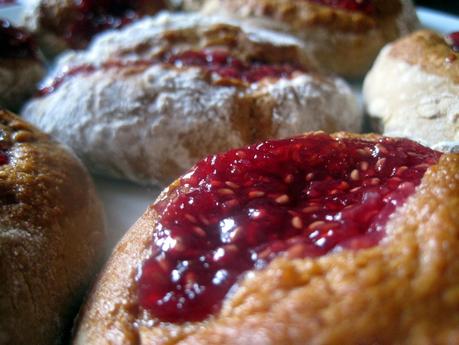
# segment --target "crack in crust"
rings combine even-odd
[[[444,154],[437,164],[428,169],[417,191],[393,216],[387,227],[387,237],[379,246],[354,252],[344,251],[317,258],[289,260],[279,257],[261,271],[249,272],[232,295],[228,297],[221,312],[203,322],[178,325],[157,322],[146,315],[137,315],[132,308],[136,303],[135,273],[139,264],[149,256],[150,243],[157,215],[150,207],[118,245],[94,289],[82,315],[75,340],[75,344],[221,344],[328,344],[359,343],[401,344],[422,343],[448,344],[459,341],[459,315],[457,311],[459,304],[459,213],[459,154]],[[157,203],[175,188],[173,184],[158,197]],[[354,134],[337,133],[342,137],[362,137]],[[372,134],[363,137],[375,141],[379,136]]]
[[[80,162],[64,148],[36,129],[11,113],[0,111],[0,147],[9,157],[8,163],[0,166],[0,276],[2,280],[0,287],[0,342],[7,344],[44,344],[56,343],[67,337],[76,308],[100,258],[104,233],[104,225],[101,207],[90,179]]]

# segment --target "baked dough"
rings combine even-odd
[[[192,11],[196,11],[200,10],[205,2],[205,0],[177,0],[171,2],[174,4],[174,8],[178,10]]]
[[[36,85],[41,79],[45,73],[44,64],[38,51],[34,41],[30,34],[23,29],[15,27],[6,20],[0,18],[0,107],[17,110],[24,101],[36,91]]]
[[[352,78],[361,77],[368,71],[381,48],[387,43],[414,30],[419,23],[411,0],[369,0],[359,1],[355,0],[333,1],[335,7],[327,5],[331,1],[293,0],[206,0],[202,11],[208,15],[219,14],[244,19],[253,25],[287,32],[293,34],[304,41],[306,51],[311,52],[324,70],[331,71],[343,76]],[[362,10],[346,10],[348,6],[362,7]]]
[[[253,30],[213,18],[208,18],[195,14],[172,14],[164,13],[155,18],[147,18],[120,31],[107,33],[95,41],[87,51],[68,53],[60,59],[48,82],[50,93],[31,101],[22,112],[25,118],[71,147],[94,172],[127,179],[144,184],[168,184],[205,155],[271,137],[283,137],[307,130],[320,130],[331,131],[342,130],[359,131],[361,124],[361,112],[349,87],[342,80],[302,71],[304,65],[307,71],[313,66],[302,52],[296,39],[264,30]],[[294,70],[289,77],[263,78],[253,83],[222,77],[201,68],[159,63],[163,56],[191,52],[214,51],[227,52],[244,64],[257,67],[260,60],[268,66],[288,66]]]
[[[26,0],[23,4],[24,8],[23,23],[38,39],[39,44],[46,56],[50,58],[69,48],[80,49],[84,48],[95,34],[110,28],[118,28],[141,17],[154,14],[161,10],[170,8],[170,3],[166,0],[142,1],[116,0],[107,0],[100,2],[89,0],[82,1],[68,0]]]
[[[103,253],[104,225],[102,210],[92,183],[84,167],[68,150],[11,113],[0,111],[0,324],[0,344],[35,345],[57,344],[69,338],[71,326],[85,291],[98,265],[98,261]]]
[[[459,53],[451,48],[442,36],[434,32],[426,30],[421,30],[384,48],[364,82],[363,92],[368,112],[376,124],[385,134],[408,137],[434,148],[446,152],[459,152]]]
[[[262,269],[252,270],[240,278],[226,296],[221,309],[201,321],[191,322],[162,322],[138,305],[139,276],[146,272],[156,273],[142,265],[151,256],[158,255],[158,269],[167,270],[170,263],[152,245],[153,240],[162,240],[162,252],[185,253],[187,265],[194,268],[190,251],[205,245],[191,242],[196,226],[187,229],[182,240],[177,236],[180,226],[186,219],[197,224],[204,222],[203,213],[183,214],[191,204],[183,205],[182,213],[173,207],[186,200],[181,197],[189,192],[190,200],[200,203],[196,190],[207,191],[206,183],[202,188],[196,188],[203,180],[194,180],[195,169],[169,187],[133,226],[118,245],[112,255],[82,312],[74,343],[78,345],[131,344],[348,344],[455,344],[459,339],[458,289],[459,285],[459,215],[457,211],[459,203],[459,154],[444,154],[437,163],[429,166],[413,193],[389,218],[385,231],[385,237],[376,245],[356,250],[336,250],[324,256],[308,258],[292,256],[278,256]],[[343,170],[349,170],[349,180],[355,180],[384,166],[378,155],[394,156],[400,162],[417,156],[414,150],[396,146],[401,142],[406,145],[406,139],[383,139],[376,135],[363,136],[340,133],[334,138],[369,141],[373,148],[359,153],[369,165],[355,160],[356,170],[343,164]],[[215,176],[225,175],[225,164],[219,172],[210,172],[213,188],[221,197],[230,195],[228,188],[240,197],[244,184],[231,182],[224,185],[225,194],[221,193]],[[168,279],[187,279],[187,275],[178,269]],[[164,277],[158,271],[152,286],[164,284]],[[248,159],[244,151],[235,150],[227,155]],[[206,162],[226,162],[233,164],[231,159],[215,157]],[[390,176],[402,176],[407,167],[401,166]],[[206,228],[202,227],[196,234],[200,235],[204,228],[208,235],[205,241],[214,241]],[[242,251],[238,257],[245,255],[245,242],[237,242]],[[175,231],[176,237],[162,237],[168,231]],[[371,202],[372,192],[365,197],[364,206]],[[307,138],[325,135],[320,133],[307,134]],[[310,173],[320,176],[317,165]],[[189,312],[184,302],[180,302],[185,313]],[[394,150],[388,150],[386,143],[392,143]],[[274,152],[279,147],[275,144],[270,146]],[[170,216],[168,224],[161,220]],[[212,163],[200,162],[201,167]],[[330,154],[321,157],[328,161]],[[277,157],[274,153],[263,157]],[[245,229],[254,229],[253,223]],[[270,184],[266,189],[277,188]],[[277,213],[275,207],[269,214]],[[285,200],[276,199],[281,205]],[[406,186],[404,181],[399,188]]]

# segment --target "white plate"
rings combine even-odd
[[[110,244],[114,244],[136,220],[156,197],[160,190],[156,188],[150,188],[140,187],[130,183],[117,181],[96,177],[95,180],[98,192],[105,206],[110,242]],[[435,11],[424,8],[418,8],[418,14],[420,19],[424,26],[431,28],[443,33],[451,32],[459,30],[459,18]],[[20,22],[22,6],[18,5],[0,8],[0,18],[6,18],[17,24]],[[358,84],[357,88],[360,93],[360,88]]]

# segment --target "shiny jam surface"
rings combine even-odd
[[[124,62],[116,61],[109,61],[100,66],[87,64],[74,67],[67,70],[46,83],[39,89],[39,95],[44,96],[51,93],[63,83],[76,75],[83,74],[89,74],[97,71],[106,69],[151,66],[157,64],[164,64],[174,66],[178,68],[183,67],[199,67],[204,70],[217,75],[221,78],[228,79],[234,79],[249,83],[254,83],[266,78],[289,78],[296,71],[305,71],[302,67],[289,64],[270,64],[260,61],[254,61],[249,63],[245,63],[230,55],[227,51],[221,50],[204,50],[202,51],[187,51],[177,54],[168,54],[156,59],[148,60],[140,60]]]
[[[77,16],[67,29],[65,37],[70,46],[74,48],[83,48],[94,35],[105,30],[119,28],[134,21],[144,15],[144,9],[149,1],[145,0],[80,0],[76,1],[77,11]],[[157,0],[158,4],[163,2]]]
[[[36,46],[31,34],[22,29],[11,26],[13,25],[10,22],[4,19],[0,19],[0,58],[15,58],[19,59],[24,58],[36,58]]]
[[[406,139],[382,138],[376,143],[358,139],[335,139],[326,134],[321,133],[310,136],[267,142],[209,157],[201,161],[187,174],[181,178],[179,186],[164,200],[152,206],[160,215],[152,240],[152,255],[140,266],[137,278],[139,305],[161,321],[172,322],[199,321],[218,311],[226,294],[245,271],[262,268],[279,255],[294,258],[317,257],[340,249],[355,250],[376,245],[384,236],[386,222],[397,207],[405,202],[419,184],[427,168],[438,161],[440,154]]]
[[[459,52],[459,32],[454,32],[452,33],[451,33],[446,36],[445,35],[445,40],[447,43],[455,52]]]
[[[359,12],[364,13],[368,15],[373,15],[375,12],[375,7],[372,0],[308,0],[308,1],[331,7],[348,11]]]

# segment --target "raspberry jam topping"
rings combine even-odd
[[[445,35],[445,40],[450,47],[456,52],[459,52],[459,32],[454,32],[450,34],[446,36]]]
[[[16,0],[0,0],[0,6],[5,5],[9,5],[16,4]]]
[[[0,58],[36,58],[36,46],[31,34],[22,29],[11,26],[13,25],[10,22],[4,19],[0,19]]]
[[[265,78],[272,78],[276,79],[285,78],[289,78],[296,71],[303,70],[298,66],[294,66],[290,64],[270,64],[260,61],[254,61],[248,64],[242,62],[242,61],[222,50],[205,50],[203,51],[188,51],[167,57],[165,62],[174,65],[178,67],[183,66],[193,66],[200,67],[225,79],[234,79],[243,81],[249,83],[255,83]]]
[[[241,275],[248,270],[261,268],[278,256],[293,258],[317,257],[339,249],[355,250],[374,246],[384,237],[387,219],[414,191],[428,167],[438,161],[441,154],[406,139],[381,138],[376,143],[358,139],[335,139],[326,134],[320,133],[310,136],[267,142],[209,157],[201,161],[179,181],[179,185],[164,199],[151,207],[160,214],[153,237],[151,257],[142,264],[137,277],[139,305],[161,321],[172,322],[199,321],[218,311],[225,296]]]
[[[360,12],[364,13],[368,15],[373,15],[375,12],[375,7],[372,0],[308,0],[322,5],[353,12]]]
[[[8,161],[8,157],[5,152],[1,152],[0,150],[0,166],[2,166],[8,164],[9,160]]]
[[[271,78],[278,79],[291,77],[294,72],[299,71],[304,71],[304,68],[290,64],[272,64],[260,61],[254,61],[249,63],[245,63],[232,56],[228,52],[221,50],[204,50],[202,51],[187,51],[177,54],[168,54],[156,59],[148,60],[142,60],[122,62],[113,60],[98,66],[87,64],[71,68],[47,82],[40,88],[39,95],[44,96],[49,94],[55,90],[63,83],[75,75],[84,74],[89,74],[97,71],[116,68],[143,67],[148,67],[157,64],[171,65],[178,68],[185,67],[197,67],[214,74],[223,79],[234,79],[249,83],[255,83],[265,78]]]
[[[79,0],[77,3],[77,16],[69,26],[65,34],[65,38],[72,48],[83,48],[95,34],[110,29],[116,29],[128,24],[150,12],[154,12],[161,9],[165,8],[164,1],[130,0]]]

